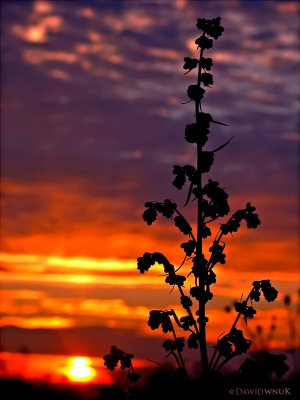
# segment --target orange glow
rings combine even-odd
[[[297,13],[299,9],[299,4],[298,4],[295,2],[286,2],[284,3],[279,3],[277,6],[277,7],[280,12],[287,13]]]
[[[56,268],[65,265],[65,270],[76,269],[78,274],[80,269],[114,271],[114,276],[117,269],[124,271],[125,264],[124,260],[128,260],[126,267],[132,271],[136,272],[136,257],[152,249],[160,248],[168,253],[168,257],[172,263],[181,263],[182,249],[176,245],[181,238],[174,230],[172,225],[162,226],[158,224],[150,231],[139,220],[135,223],[130,221],[120,223],[115,217],[115,210],[120,208],[120,200],[112,198],[108,203],[103,200],[92,197],[85,193],[83,183],[74,181],[65,184],[41,183],[37,193],[35,185],[29,183],[25,185],[5,178],[2,183],[3,191],[8,196],[28,196],[36,198],[40,203],[49,202],[47,213],[48,217],[60,221],[55,234],[38,231],[38,220],[43,217],[38,215],[36,220],[31,222],[31,228],[26,235],[16,234],[18,227],[8,230],[8,221],[5,213],[3,213],[2,229],[2,247],[4,267],[14,261],[19,264],[30,255],[36,255],[38,263],[43,259],[37,255],[44,256],[44,267]],[[253,271],[253,269],[269,271],[282,271],[282,264],[289,264],[289,272],[298,271],[299,259],[297,252],[298,242],[296,236],[278,236],[270,225],[270,231],[258,230],[254,234],[243,227],[233,239],[228,238],[227,252],[232,252],[233,256],[227,258],[232,269]],[[278,199],[268,196],[252,195],[251,199],[266,222],[274,219],[269,203],[279,208],[281,203],[285,203],[296,209],[296,199],[288,197]],[[85,218],[77,222],[58,217],[62,215],[68,215],[70,204],[88,204],[88,210]],[[239,208],[245,201],[244,196],[236,196],[231,203],[232,209]],[[108,217],[105,219],[99,210],[103,209]],[[37,264],[32,258],[32,268],[37,268]],[[141,209],[136,211],[141,215],[144,209],[142,204]],[[239,257],[248,252],[248,257]],[[129,201],[125,195],[124,204]],[[286,216],[287,222],[293,217]],[[39,275],[40,270],[35,270],[35,274]],[[127,182],[129,189],[133,183]],[[80,283],[81,278],[79,276],[76,282]],[[118,268],[120,259],[123,264]],[[99,264],[99,258],[105,261]],[[218,229],[217,223],[212,228]],[[14,255],[20,259],[13,260]],[[242,258],[243,266],[239,265]],[[18,249],[17,255],[13,249]],[[140,279],[144,284],[146,279]],[[3,208],[7,207],[4,201]],[[101,236],[101,245],[98,244]],[[46,272],[45,268],[40,272]]]
[[[182,262],[182,249],[175,245],[180,236],[173,232],[173,226],[156,226],[150,231],[138,220],[138,227],[132,222],[122,222],[120,230],[120,222],[114,217],[115,211],[120,205],[119,200],[112,198],[109,204],[84,193],[81,181],[63,185],[50,183],[41,183],[37,193],[34,185],[5,180],[4,191],[9,195],[36,197],[43,203],[45,199],[49,200],[48,216],[60,222],[55,235],[51,232],[40,232],[33,227],[39,220],[32,221],[32,229],[24,235],[14,234],[18,230],[8,230],[9,224],[4,214],[2,249],[0,256],[0,277],[2,285],[0,292],[0,327],[12,326],[30,330],[40,328],[53,330],[78,328],[97,325],[113,330],[130,329],[150,339],[159,336],[159,332],[152,332],[147,325],[149,311],[154,308],[174,308],[180,317],[182,310],[177,307],[178,293],[164,284],[163,267],[156,265],[144,275],[138,273],[136,259],[146,251],[161,250],[175,266]],[[280,294],[296,295],[299,284],[299,264],[298,243],[293,235],[278,236],[271,231],[253,233],[242,227],[236,237],[228,239],[226,265],[216,267],[217,283],[213,288],[214,298],[208,309],[209,322],[208,341],[214,343],[219,334],[229,329],[235,315],[224,313],[224,307],[240,299],[241,295],[247,293],[253,281],[259,279],[270,279]],[[248,330],[255,330],[257,325],[263,326],[266,333],[273,315],[277,316],[278,325],[270,347],[283,349],[290,346],[286,312],[281,296],[274,304],[260,303],[254,321],[249,321]],[[69,204],[89,204],[87,217],[78,222],[58,217],[62,214],[68,214]],[[269,220],[274,219],[269,205],[284,201],[256,195],[253,201],[259,212]],[[235,196],[233,209],[244,203],[243,197]],[[113,217],[106,219],[99,212],[100,208]],[[293,206],[296,201],[286,196],[285,201]],[[185,274],[192,264],[188,263],[181,269]],[[187,282],[183,291],[188,293],[191,282]],[[71,354],[78,352],[76,345],[72,345]],[[204,250],[207,254],[209,244],[204,244]],[[70,381],[67,375],[60,370],[64,378]],[[293,306],[298,301],[294,297]],[[219,228],[213,225],[214,232]],[[126,182],[130,189],[131,182]]]
[[[68,365],[64,370],[65,373],[68,378],[73,382],[81,382],[83,383],[92,381],[95,378],[96,374],[95,368],[91,367],[92,361],[90,358],[86,357],[72,357],[68,359]]]
[[[181,58],[181,53],[177,51],[169,49],[165,49],[163,50],[159,48],[149,48],[148,50],[148,54],[152,55],[154,57],[173,60],[180,60]]]
[[[22,379],[28,381],[46,381],[55,384],[60,384],[87,383],[101,385],[111,385],[113,382],[113,375],[103,366],[103,360],[99,357],[71,357],[66,355],[44,354],[18,353],[4,352],[0,352],[0,364],[2,368],[0,370],[0,378],[5,377]],[[80,359],[86,361],[75,361]]]
[[[69,328],[75,326],[75,321],[71,318],[55,317],[45,317],[27,318],[15,316],[9,316],[0,318],[0,326],[8,326],[10,325],[27,329],[34,329],[43,328],[43,329],[47,328],[56,329]],[[27,310],[31,312],[31,309]]]
[[[171,294],[164,285],[163,269],[157,265],[142,277],[137,271],[136,260],[119,260],[115,258],[104,259],[84,256],[68,257],[55,255],[27,254],[13,254],[2,252],[0,256],[2,267],[0,274],[3,287],[0,291],[1,305],[0,327],[11,326],[29,329],[45,328],[50,329],[72,328],[78,326],[93,324],[116,329],[130,328],[139,331],[148,330],[147,321],[150,309],[157,307],[150,292],[155,291],[161,298],[160,308],[163,307],[176,309],[179,316],[182,310],[175,308],[178,297],[175,289]],[[292,241],[245,242],[245,233],[241,229],[240,248],[233,240],[228,250],[228,265],[216,267],[215,271],[218,277],[217,283],[214,287],[214,298],[208,312],[222,313],[210,318],[209,340],[214,341],[219,333],[228,329],[230,322],[226,320],[223,309],[248,291],[255,279],[271,279],[281,296],[285,294],[296,294],[300,273],[293,271],[294,258],[292,251],[295,246]],[[276,307],[278,315],[286,315],[282,301],[279,297],[274,304],[261,303],[258,308],[259,312],[255,319],[255,323],[268,312]],[[288,334],[282,323],[271,346],[278,347],[284,345],[283,336]],[[136,290],[144,293],[144,297],[122,298],[122,288],[131,291]],[[289,271],[280,271],[278,267],[271,270],[277,264],[287,262],[291,267]],[[53,287],[68,289],[68,294],[52,294]],[[18,289],[19,285],[26,288],[28,284],[38,286],[34,289]],[[189,282],[183,290],[188,294]],[[237,263],[242,260],[240,272]],[[249,258],[243,255],[249,250]],[[152,336],[153,332],[147,332],[147,336]],[[298,301],[294,298],[293,305]],[[107,298],[108,287],[110,291]],[[189,265],[182,270],[188,269]]]

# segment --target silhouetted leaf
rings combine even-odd
[[[192,305],[193,304],[191,299],[187,296],[183,296],[185,295],[181,296],[180,300],[183,307],[183,308],[187,309],[191,307]]]
[[[211,20],[206,19],[202,18],[197,19],[197,28],[201,30],[205,33],[214,38],[214,39],[218,39],[222,34],[224,30],[224,28],[220,25],[221,19],[221,17],[218,17]]]
[[[202,73],[200,78],[201,80],[202,83],[203,81],[204,86],[209,86],[213,84],[213,78],[212,74],[208,73],[204,72],[206,73]]]
[[[205,90],[199,86],[197,85],[190,85],[187,90],[188,97],[192,100],[196,102],[200,102],[201,98],[202,99],[205,92]]]
[[[178,275],[174,273],[171,273],[166,277],[165,282],[171,285],[183,286],[186,279],[187,278],[181,275]]]
[[[208,58],[202,57],[201,62],[201,66],[203,69],[208,71],[211,70],[212,66],[213,66],[213,62],[211,58]]]
[[[207,37],[202,35],[203,36],[201,36],[195,40],[195,42],[198,46],[199,47],[203,49],[209,49],[213,47],[213,40],[208,38]]]
[[[157,218],[157,214],[156,210],[152,207],[149,208],[144,211],[142,218],[148,224],[146,225],[151,225],[156,219]]]
[[[183,234],[188,235],[192,232],[192,229],[188,222],[181,216],[176,216],[174,219],[175,224]]]
[[[278,291],[272,286],[269,280],[263,280],[261,283],[261,289],[265,298],[267,302],[272,302],[276,299],[278,295]]]
[[[184,74],[186,74],[192,70],[193,69],[197,68],[198,64],[198,60],[194,58],[195,59],[188,58],[190,57],[185,57],[184,60],[184,64],[183,68],[187,70],[189,70]]]
[[[195,249],[196,245],[195,241],[193,240],[188,240],[190,241],[181,244],[181,248],[183,248],[187,256],[191,256],[193,253]]]
[[[194,333],[193,333],[189,336],[188,341],[188,346],[190,349],[194,348],[192,349],[197,349],[198,347],[198,336]]]

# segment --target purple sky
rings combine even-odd
[[[2,101],[2,177],[23,185],[50,182],[61,187],[67,182],[86,194],[107,200],[124,197],[128,200],[120,203],[116,212],[121,218],[136,218],[136,208],[152,197],[177,196],[176,190],[171,186],[172,166],[177,163],[193,162],[195,149],[184,142],[183,135],[185,124],[194,120],[192,104],[182,105],[187,99],[186,88],[195,78],[191,75],[184,76],[182,66],[183,56],[197,56],[194,40],[197,36],[195,21],[200,16],[207,17],[222,16],[225,32],[210,52],[214,62],[214,84],[205,97],[204,110],[230,126],[214,128],[209,145],[212,149],[233,136],[231,145],[218,154],[213,173],[232,194],[259,193],[261,197],[277,199],[273,215],[288,214],[297,207],[299,149],[298,140],[299,60],[298,39],[299,19],[296,2],[258,1],[212,1],[208,2],[182,1],[126,1],[74,2],[71,7],[69,1],[37,2],[3,1],[2,6]],[[4,230],[23,234],[32,229],[60,229],[58,219],[41,227],[31,223],[45,217],[46,199],[41,195],[34,200],[31,195],[19,199],[16,195],[4,193],[5,217]],[[87,212],[79,213],[80,204],[65,216],[65,224],[73,224],[89,217]],[[290,224],[290,219],[281,218],[284,230],[295,230],[297,223]]]

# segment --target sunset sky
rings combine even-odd
[[[288,347],[289,333],[283,302],[283,296],[290,293],[294,307],[299,286],[299,60],[299,3],[295,1],[256,1],[252,0],[206,1],[173,0],[139,1],[130,0],[84,1],[1,1],[1,208],[0,325],[2,329],[1,346],[5,352],[15,352],[24,347],[31,353],[103,356],[112,344],[122,346],[139,357],[164,356],[160,343],[163,336],[147,328],[148,311],[155,308],[177,307],[178,293],[165,285],[162,270],[157,267],[143,277],[136,269],[136,259],[145,252],[161,251],[177,266],[184,256],[179,244],[186,240],[169,221],[161,221],[149,228],[141,219],[145,201],[172,198],[183,206],[186,196],[171,185],[173,165],[195,163],[195,147],[184,141],[184,125],[194,122],[194,109],[186,94],[187,85],[195,82],[195,74],[184,75],[183,57],[197,57],[195,39],[199,36],[196,26],[196,19],[221,16],[225,32],[208,53],[213,60],[214,83],[203,100],[204,111],[230,126],[213,126],[207,148],[214,149],[232,137],[232,142],[217,155],[210,177],[219,181],[228,192],[232,211],[244,207],[249,200],[257,207],[262,223],[257,231],[242,229],[232,238],[227,239],[227,263],[217,268],[217,284],[213,287],[214,299],[209,305],[208,339],[212,342],[231,325],[235,315],[224,313],[224,307],[248,293],[253,280],[270,278],[280,294],[274,304],[258,303],[258,316],[249,324],[252,331],[258,323],[268,329],[273,316],[277,317],[277,329],[271,345],[278,348]],[[183,210],[193,227],[197,223],[194,204]]]

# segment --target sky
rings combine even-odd
[[[206,92],[202,108],[229,127],[213,125],[207,149],[214,149],[232,137],[232,142],[217,155],[210,177],[219,181],[228,192],[232,211],[243,207],[249,201],[256,206],[262,222],[258,230],[242,229],[226,243],[227,264],[217,268],[217,282],[208,312],[211,322],[207,339],[212,342],[233,323],[234,313],[224,313],[224,307],[247,293],[253,280],[270,278],[280,293],[275,304],[258,303],[259,311],[249,330],[261,324],[266,332],[275,315],[278,327],[271,346],[282,348],[290,344],[286,310],[283,304],[284,294],[292,295],[292,306],[296,304],[299,285],[299,37],[299,3],[295,1],[253,1],[247,0],[211,1],[167,0],[145,1],[58,1],[6,1],[1,2],[1,255],[0,279],[2,347],[6,352],[17,351],[24,347],[31,353],[104,355],[112,344],[122,344],[142,358],[154,353],[163,358],[162,335],[148,330],[147,323],[149,309],[172,307],[177,309],[178,294],[165,285],[159,267],[142,277],[136,269],[136,259],[145,252],[161,251],[176,265],[180,265],[183,256],[180,244],[184,239],[169,222],[161,220],[150,228],[141,220],[145,201],[174,198],[192,225],[197,224],[194,204],[184,208],[185,195],[172,186],[172,165],[194,164],[196,148],[184,141],[185,124],[194,122],[193,107],[188,101],[186,87],[195,82],[195,73],[184,75],[183,57],[198,57],[195,40],[199,35],[196,25],[197,17],[213,18],[221,15],[224,34],[207,53],[213,60],[214,85]]]

